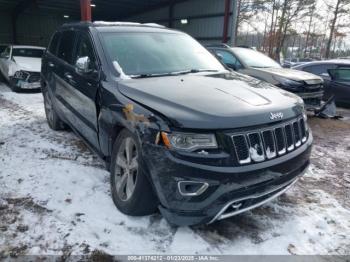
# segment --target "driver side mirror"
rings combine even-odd
[[[86,57],[81,57],[77,59],[76,64],[76,68],[79,73],[84,74],[88,74],[92,72],[93,71],[90,67],[90,64],[91,62],[88,56],[84,56]]]

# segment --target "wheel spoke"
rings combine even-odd
[[[132,153],[133,145],[132,141],[130,137],[128,137],[127,139],[126,137],[125,144],[126,159],[128,164],[130,164],[130,162],[132,158]]]
[[[127,184],[128,176],[127,172],[126,174],[125,172],[119,179],[119,181],[118,181],[116,186],[117,192],[120,198],[123,199],[125,198],[124,194],[124,190]]]
[[[127,162],[125,158],[119,154],[117,157],[117,159],[116,163],[118,166],[123,168],[124,169],[128,168],[127,167]]]
[[[129,167],[130,170],[134,170],[138,168],[138,158],[136,155],[131,161]]]
[[[131,174],[129,174],[127,178],[126,191],[127,198],[130,198],[134,190],[135,186],[134,180],[133,179],[133,175]]]

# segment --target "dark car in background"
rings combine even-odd
[[[350,105],[350,67],[346,68],[328,69],[329,74],[331,79],[329,83],[327,83],[327,90],[326,94],[329,98],[330,97],[334,95],[336,104],[343,106],[349,107]]]
[[[63,25],[54,35],[42,62],[42,88],[48,125],[56,131],[68,125],[104,160],[110,173],[111,193],[115,204],[120,211],[129,215],[148,215],[159,209],[165,218],[173,224],[184,225],[208,223],[235,215],[259,206],[280,195],[293,185],[308,167],[313,138],[307,123],[303,102],[301,98],[267,83],[228,70],[200,44],[187,34],[155,25],[128,23],[96,22]]]
[[[232,47],[225,45],[211,45],[206,47],[219,58],[225,65],[233,70],[267,82],[300,96],[304,100],[306,108],[309,110],[316,110],[320,108],[323,95],[323,82],[322,78],[316,75],[308,73],[281,67],[277,62],[260,52],[248,48]]]
[[[324,79],[324,86],[325,90],[324,99],[325,100],[329,99],[334,94],[336,104],[341,105],[350,105],[350,92],[348,74],[350,67],[350,59],[335,59],[333,60],[327,60],[319,61],[308,63],[294,67],[292,69],[300,70],[318,75]]]
[[[310,58],[295,58],[291,59],[285,59],[283,62],[282,67],[287,68],[291,68],[295,66],[301,65],[306,63],[314,61],[314,59]]]

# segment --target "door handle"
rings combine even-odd
[[[73,76],[71,74],[67,73],[64,74],[65,78],[69,79],[73,79]]]
[[[72,85],[75,85],[76,84],[76,80],[75,82],[73,76],[69,73],[68,72],[64,74],[65,79]]]
[[[51,61],[50,63],[49,61],[48,66],[52,68],[55,67],[55,63],[54,65]]]

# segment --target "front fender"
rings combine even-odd
[[[10,77],[14,76],[16,72],[20,70],[20,68],[15,62],[11,61],[9,61],[8,64],[8,77]]]
[[[137,136],[142,147],[144,143],[155,143],[158,134],[160,130],[169,131],[169,128],[166,122],[161,118],[149,110],[121,94],[115,89],[113,89],[113,93],[108,92],[108,90],[104,89],[101,94],[101,98],[103,102],[100,111],[98,119],[99,129],[99,135],[101,151],[105,156],[110,157],[112,153],[114,142],[120,131],[125,128]]]

